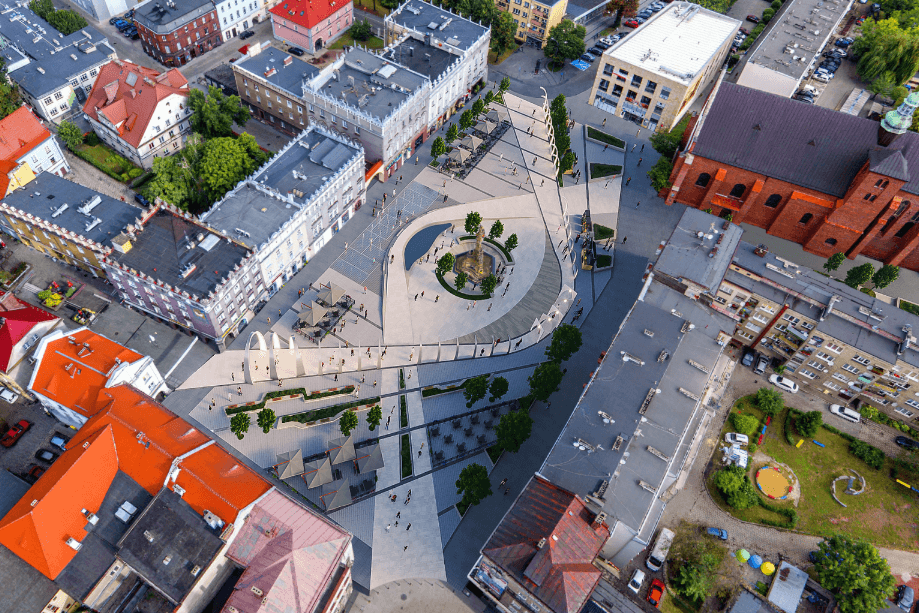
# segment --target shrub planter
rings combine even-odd
[[[343,388],[329,388],[325,390],[313,392],[307,395],[305,388],[295,388],[267,393],[261,401],[257,402],[232,405],[225,407],[225,413],[229,416],[242,412],[257,411],[262,409],[267,403],[293,399],[300,397],[306,402],[339,395],[343,395],[353,393],[355,389],[354,386],[347,386]]]
[[[319,424],[326,424],[339,419],[339,414],[348,409],[352,409],[356,412],[367,410],[379,404],[380,397],[349,403],[345,403],[322,409],[289,415],[281,417],[280,423],[277,427],[280,429],[288,427],[306,428]]]
[[[625,152],[625,148],[626,144],[623,140],[601,131],[588,125],[586,139],[600,145],[608,146],[618,151]]]

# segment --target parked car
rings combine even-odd
[[[25,479],[28,483],[33,484],[43,475],[46,469],[44,467],[37,465],[32,465],[26,474]]]
[[[799,388],[797,384],[789,379],[773,373],[769,378],[770,383],[789,393],[797,393]]]
[[[69,439],[59,434],[55,433],[50,440],[50,445],[59,449],[62,451],[66,451],[66,444]]]
[[[833,414],[847,421],[854,423],[860,423],[861,419],[860,413],[846,406],[835,404],[829,404],[829,411]]]
[[[770,361],[764,356],[760,356],[757,362],[757,364],[753,372],[760,375],[764,374],[767,367]]]
[[[919,450],[919,442],[904,436],[899,436],[895,438],[895,443],[900,446],[906,449],[911,450]]]
[[[116,22],[120,20],[119,19],[118,17],[112,17],[111,19],[110,17],[109,24],[111,25],[115,25]]]
[[[10,404],[14,403],[18,400],[19,396],[18,394],[4,387],[0,387],[0,398]]]
[[[812,76],[813,79],[823,83],[829,83],[830,80],[832,80],[833,76],[832,74],[822,73],[818,73]]]
[[[748,366],[752,365],[756,357],[757,353],[755,350],[748,348],[745,351],[741,362],[742,366]]]
[[[739,32],[747,36],[750,34],[749,30],[743,27],[741,27],[740,29],[739,27]]]
[[[759,24],[761,20],[760,18],[756,16],[751,14],[752,15],[747,15],[745,19],[755,24]]]
[[[728,534],[726,530],[714,527],[710,527],[706,530],[708,534],[720,539],[721,540],[726,541],[728,538]]]
[[[12,427],[0,439],[0,445],[7,448],[12,447],[31,426],[32,424],[26,420],[22,420]]]
[[[844,38],[838,39],[833,43],[837,47],[846,48],[850,46],[854,41],[854,39],[846,37],[848,38]]]
[[[638,16],[634,19],[639,23],[639,25],[643,24],[646,20],[646,19],[640,16]]]
[[[595,45],[595,47],[603,51],[608,50],[611,46],[612,45],[608,43],[603,40],[599,40]]]
[[[641,569],[636,569],[633,573],[631,578],[628,584],[628,588],[636,594],[638,594],[645,578],[645,574]]]
[[[578,58],[581,60],[589,63],[593,63],[594,62],[596,58],[589,53],[584,53]]]
[[[665,588],[664,583],[655,577],[652,581],[646,598],[647,602],[656,608],[660,608],[660,605]]]
[[[35,454],[35,457],[40,460],[49,463],[51,463],[58,458],[58,454],[51,451],[43,449],[39,449]]]
[[[725,441],[730,444],[748,445],[749,441],[749,437],[747,435],[738,433],[725,433]]]
[[[793,96],[792,99],[794,100],[803,102],[809,104],[815,104],[815,99],[811,97],[799,96]]]
[[[295,55],[299,57],[304,55],[305,51],[298,47],[291,47],[287,50],[290,54]]]
[[[626,20],[623,25],[630,28],[638,28],[640,24],[637,20],[633,18],[633,19]]]
[[[137,202],[143,206],[149,206],[149,201],[142,195],[138,193],[139,194],[135,194],[134,198],[136,202]]]
[[[896,599],[895,601],[897,606],[908,613],[912,607],[914,599],[914,592],[912,588],[906,585],[901,585],[897,587]]]
[[[254,31],[249,30],[245,30],[240,34],[240,38],[241,40],[245,40],[255,35]]]
[[[637,14],[637,17],[644,19],[646,19],[650,18],[653,14],[653,12],[649,9],[644,9]]]

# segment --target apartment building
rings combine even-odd
[[[18,299],[12,292],[0,292],[0,382],[18,393],[31,398],[31,394],[24,389],[17,380],[18,368],[41,339],[61,323],[61,318],[43,309],[31,305]]]
[[[134,19],[142,42],[143,51],[167,67],[181,66],[221,44],[223,42],[221,24],[214,2],[210,0],[150,0],[137,6]]]
[[[45,171],[36,177],[27,187],[8,194],[0,203],[0,225],[7,232],[15,236],[24,244],[44,254],[89,273],[96,277],[106,277],[102,261],[112,250],[111,239],[139,217],[143,211],[137,207],[101,194]]]
[[[320,126],[312,126],[288,143],[279,153],[248,179],[236,186],[201,217],[201,221],[222,234],[245,246],[253,253],[269,295],[273,294],[325,245],[328,240],[343,227],[365,200],[363,149]]]
[[[289,45],[300,47],[310,53],[315,53],[327,47],[349,28],[353,20],[353,2],[349,0],[283,0],[273,5],[269,10],[272,23],[273,34],[275,38]]]
[[[549,2],[538,2],[534,0],[496,0],[495,5],[498,9],[510,13],[517,27],[515,34],[515,39],[530,46],[544,48],[548,42],[550,30],[564,19],[568,6],[568,0],[557,0],[553,3]]]
[[[428,118],[428,134],[437,130],[470,96],[474,85],[487,79],[487,62],[490,45],[490,29],[427,2],[415,0],[401,5],[384,19],[384,39],[387,46],[384,57],[427,77],[431,82],[431,90],[427,100]]]
[[[214,0],[223,42],[228,41],[237,36],[259,21],[266,17],[266,11],[260,0]]]
[[[36,176],[44,172],[64,176],[70,169],[58,142],[27,107],[21,107],[0,121],[0,198],[34,180]]]
[[[728,56],[735,35],[742,24],[738,21],[688,2],[677,1],[668,5],[628,36],[603,53],[589,97],[589,103],[602,110],[637,123],[652,130],[670,130],[685,114],[690,106],[717,75]]]
[[[101,32],[89,26],[65,36],[21,3],[3,0],[0,3],[0,12],[3,16],[3,26],[0,30],[0,52],[5,62],[5,69],[10,79],[18,85],[23,98],[41,118],[55,123],[79,113],[95,82],[101,67],[117,55]]]
[[[189,120],[191,109],[188,104],[188,82],[177,69],[161,73],[123,60],[114,60],[100,69],[100,78],[83,107],[84,114],[101,140],[139,166],[150,170],[155,158],[167,156],[183,148],[191,130]]]
[[[258,53],[241,59],[231,65],[238,94],[243,102],[249,107],[253,117],[291,136],[297,135],[309,125],[309,117],[302,95],[303,80],[319,75],[319,70],[306,61],[269,46]],[[348,129],[337,123],[325,126],[340,133]],[[353,134],[342,134],[352,138]]]

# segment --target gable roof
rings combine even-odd
[[[870,150],[877,147],[878,126],[877,122],[730,83],[721,82],[691,149],[693,154],[839,197],[844,196],[852,180],[868,159]],[[919,169],[919,133],[908,132],[898,137],[886,150],[900,151],[909,167]],[[919,173],[901,188],[908,193],[919,194]]]
[[[50,133],[30,111],[27,107],[23,106],[18,109],[0,121],[0,159],[11,162],[15,162],[22,158],[30,151],[52,136]]]
[[[15,348],[38,323],[57,320],[58,317],[44,310],[21,301],[11,293],[0,292],[0,370],[7,373]]]
[[[100,115],[117,127],[120,137],[134,147],[138,147],[145,132],[160,102],[173,94],[187,97],[189,93],[187,80],[178,70],[172,69],[163,73],[122,60],[113,60],[101,68],[92,90],[83,108],[84,112],[98,122]]]
[[[284,0],[268,10],[272,14],[283,19],[308,28],[312,28],[318,25],[324,20],[330,17],[337,11],[346,6],[348,2],[341,0],[318,0],[314,2],[310,0]]]
[[[909,181],[910,177],[908,169],[908,164],[901,151],[895,149],[893,150],[880,147],[876,147],[869,151],[869,169],[873,172],[893,178],[905,181]]]
[[[601,573],[592,563],[611,533],[604,523],[594,525],[594,514],[588,510],[579,497],[538,477],[534,477],[505,516],[483,548],[482,553],[514,578],[530,592],[557,613],[575,613],[581,609],[600,578]]]

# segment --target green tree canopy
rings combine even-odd
[[[452,270],[454,266],[455,262],[455,256],[449,252],[437,260],[437,269],[440,274],[443,275]]]
[[[354,428],[358,427],[358,418],[354,411],[348,408],[341,416],[339,420],[339,425],[341,433],[346,437],[350,435]]]
[[[87,27],[88,23],[79,13],[71,10],[56,10],[51,0],[34,0],[29,3],[29,8],[65,36],[73,33],[83,28]]]
[[[477,463],[473,463],[466,466],[461,472],[458,479],[455,483],[458,495],[462,495],[462,504],[466,506],[473,506],[478,504],[486,497],[492,494],[491,486],[487,469],[483,466]]]
[[[459,125],[461,129],[465,131],[471,129],[475,125],[476,121],[474,115],[470,109],[465,110],[460,117]]]
[[[486,105],[482,97],[475,100],[472,106],[473,115],[477,117],[484,113],[486,109]]]
[[[702,561],[684,561],[680,566],[673,580],[674,586],[679,593],[693,601],[704,601],[714,585],[715,577],[713,572],[717,566],[718,560],[712,553],[704,554]]]
[[[495,95],[493,91],[489,89],[486,93],[484,98],[486,105],[490,105],[494,100],[495,99]],[[507,13],[502,11],[501,14],[504,15],[508,15]]]
[[[871,18],[862,23],[862,34],[853,45],[853,52],[858,59],[857,68],[860,77],[867,82],[871,82],[880,77],[884,76],[896,85],[903,84],[919,70],[919,28],[912,26],[903,29],[897,19],[890,18],[875,22]]]
[[[198,169],[202,178],[204,186],[212,200],[217,200],[258,167],[239,140],[229,137],[210,139],[206,141],[200,165]]]
[[[495,430],[497,438],[497,444],[503,449],[513,453],[518,452],[522,445],[529,437],[532,430],[533,420],[525,410],[518,410],[506,414],[502,416]]]
[[[686,114],[680,122],[669,131],[659,131],[652,134],[650,140],[652,147],[665,158],[671,161],[678,150],[691,116],[690,114]]]
[[[482,280],[480,286],[482,291],[485,295],[490,297],[494,291],[498,283],[497,277],[493,274],[489,275],[489,276]]]
[[[573,354],[579,350],[582,344],[582,335],[580,330],[575,326],[568,324],[562,324],[553,331],[551,342],[545,351],[545,355],[551,360],[558,363],[568,360]]]
[[[75,151],[83,142],[84,136],[81,130],[74,124],[66,120],[60,122],[58,129],[58,134],[70,151]]]
[[[392,10],[398,7],[402,0],[380,0],[380,4],[386,8]]]
[[[275,424],[277,418],[275,412],[271,409],[266,407],[259,411],[257,415],[257,424],[262,429],[263,433],[268,434]]]
[[[672,186],[672,182],[670,181],[670,177],[673,171],[673,164],[669,158],[661,156],[650,170],[646,173],[650,180],[653,188],[657,191],[668,189]]]
[[[811,437],[815,435],[823,422],[822,414],[819,410],[815,410],[798,415],[795,421],[795,426],[800,435],[804,437]]]
[[[499,11],[492,23],[491,36],[491,51],[495,52],[496,59],[515,44],[515,37],[517,26],[509,12],[505,11]],[[490,103],[490,101],[485,102]]]
[[[4,77],[0,79],[0,119],[4,118],[15,111],[21,106],[21,102],[18,87],[14,82]],[[5,75],[5,62],[4,58],[0,57],[0,75]]]
[[[561,175],[569,171],[573,168],[576,161],[576,157],[573,151],[569,150],[564,153],[560,162],[560,166],[559,171]]]
[[[188,209],[187,203],[193,180],[188,170],[180,165],[181,157],[177,156],[154,158],[152,168],[155,176],[147,185],[148,197],[161,199],[184,210]]]
[[[504,228],[503,224],[500,220],[496,220],[492,225],[488,234],[489,238],[495,240],[501,237],[504,231]]]
[[[867,262],[863,264],[852,268],[847,271],[846,277],[844,283],[854,289],[856,289],[865,284],[871,279],[875,272],[875,270],[871,263]]]
[[[882,289],[887,287],[897,279],[899,275],[899,267],[885,264],[872,275],[871,279],[876,289]]]
[[[509,77],[504,76],[500,82],[499,87],[499,91],[503,93],[509,90],[510,86],[510,81]]]
[[[446,146],[443,139],[439,136],[434,139],[431,145],[431,155],[435,160],[442,155],[446,154]],[[447,134],[449,136],[449,130]]]
[[[469,212],[466,217],[464,228],[467,233],[474,234],[478,231],[478,229],[481,224],[482,220],[482,216],[477,212]]]
[[[459,129],[456,123],[451,124],[446,133],[446,142],[451,143],[457,139],[459,134]],[[446,152],[446,150],[443,151]]]
[[[206,139],[232,136],[232,127],[234,123],[240,126],[244,126],[251,116],[249,109],[241,103],[239,96],[226,96],[219,88],[209,85],[207,94],[198,89],[190,89],[188,101],[192,114],[189,120],[193,132],[199,134]]]
[[[353,40],[360,41],[365,41],[369,39],[372,34],[372,29],[370,23],[365,19],[361,21],[355,21],[348,31]]]
[[[731,417],[734,428],[736,432],[749,436],[752,436],[759,426],[759,421],[755,416],[738,413],[732,413]]]
[[[468,280],[468,276],[467,273],[460,271],[456,276],[454,283],[457,290],[460,291],[465,287]]]
[[[373,432],[381,422],[382,418],[382,410],[380,405],[376,405],[368,411],[366,418],[368,425],[368,429]]]
[[[558,65],[563,64],[567,60],[574,60],[584,53],[585,49],[584,39],[586,34],[586,28],[568,19],[564,19],[550,30],[549,40],[544,48],[544,53],[551,63]]]
[[[505,242],[505,249],[509,252],[513,250],[518,244],[518,239],[516,234],[511,234]]]
[[[830,256],[824,264],[823,267],[828,273],[837,270],[846,259],[845,254],[841,252],[839,252]]]
[[[607,5],[607,10],[611,13],[618,11],[619,18],[622,19],[635,16],[638,12],[639,4],[639,0],[610,0]]]
[[[835,594],[840,613],[873,613],[886,607],[885,600],[892,595],[896,582],[890,570],[888,562],[882,557],[874,546],[866,542],[854,540],[845,535],[835,535],[819,543],[818,548],[822,555],[818,555],[814,567],[821,585]]]
[[[767,388],[765,387],[758,390],[755,399],[756,405],[765,416],[773,417],[779,413],[784,407],[784,401],[782,393],[773,388]]]
[[[557,391],[564,375],[557,362],[550,361],[543,363],[536,367],[532,375],[527,378],[530,385],[531,392],[535,399],[541,401],[547,401],[552,394]]]
[[[466,401],[466,407],[470,408],[478,401],[485,397],[488,389],[488,375],[481,375],[468,379],[463,386],[463,394]]]
[[[507,394],[509,387],[509,383],[506,378],[499,376],[493,379],[489,387],[489,402],[495,402]]]
[[[724,495],[729,506],[741,510],[755,506],[759,503],[755,488],[747,477],[744,469],[737,466],[729,466],[715,473],[715,485]]]
[[[231,432],[235,434],[239,440],[243,439],[251,424],[251,419],[249,414],[245,412],[234,414],[231,420]]]

